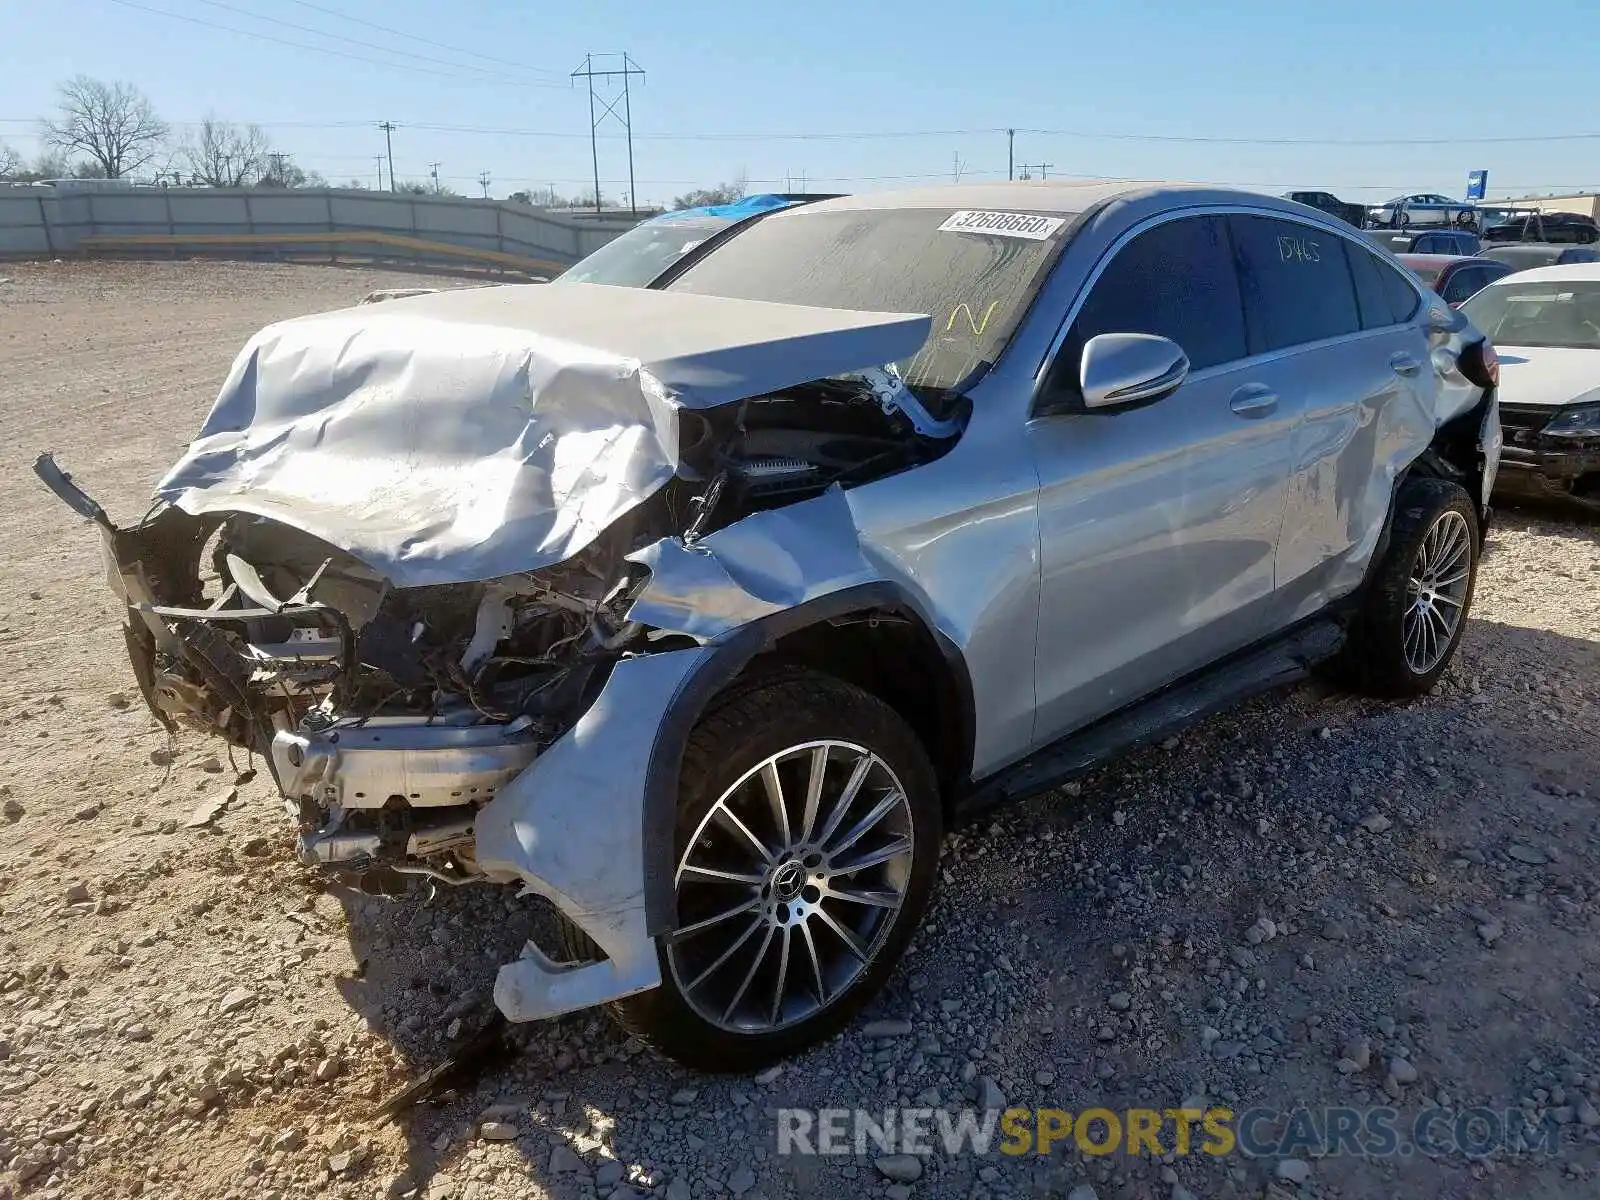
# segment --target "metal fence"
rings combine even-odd
[[[51,257],[89,254],[155,256],[217,254],[231,257],[352,258],[435,264],[469,265],[534,274],[559,272],[635,224],[629,217],[586,217],[494,200],[334,189],[281,190],[130,187],[124,190],[59,191],[50,186],[0,186],[0,257]]]

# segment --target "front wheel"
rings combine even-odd
[[[682,766],[674,871],[679,926],[659,950],[662,986],[612,1005],[612,1014],[635,1036],[690,1067],[750,1071],[839,1032],[882,985],[900,958],[928,903],[940,850],[941,816],[936,776],[916,735],[894,711],[867,691],[814,672],[789,672],[736,691],[710,711],[691,735]]]
[[[1401,487],[1386,554],[1374,567],[1363,603],[1352,623],[1349,641],[1341,654],[1342,673],[1360,690],[1389,697],[1413,697],[1430,692],[1448,667],[1464,631],[1474,589],[1479,546],[1477,513],[1466,490],[1452,482],[1430,477],[1413,477]]]

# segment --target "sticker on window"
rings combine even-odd
[[[986,234],[1034,240],[1046,240],[1065,224],[1065,218],[1016,213],[974,210],[961,210],[953,213],[939,227],[939,231]]]

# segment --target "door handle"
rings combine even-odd
[[[1236,391],[1230,398],[1229,407],[1235,414],[1248,418],[1258,418],[1266,416],[1276,410],[1278,402],[1278,396],[1262,385],[1248,385]]]
[[[1390,364],[1395,373],[1404,376],[1414,376],[1419,370],[1421,364],[1417,359],[1405,352],[1398,352],[1389,358]]]

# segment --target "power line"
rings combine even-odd
[[[290,0],[299,6],[397,37],[499,65],[512,67],[522,71],[549,76],[554,81],[560,78],[560,74],[552,69],[531,67],[513,60],[499,58],[461,47],[454,46],[412,34],[334,10],[306,0]]]
[[[175,13],[139,3],[134,0],[110,0],[111,3],[150,14],[186,22],[288,47],[394,69],[480,83],[496,81],[491,77],[439,70],[430,67],[379,59],[368,56],[278,37],[273,35],[244,29],[184,14]],[[560,87],[550,83],[508,81],[518,86],[535,87]]]
[[[342,35],[255,12],[221,0],[198,0],[199,3],[241,15],[253,20],[384,53],[473,73],[498,82],[522,84],[526,82],[480,67],[455,62]],[[543,86],[557,86],[548,82]]]

